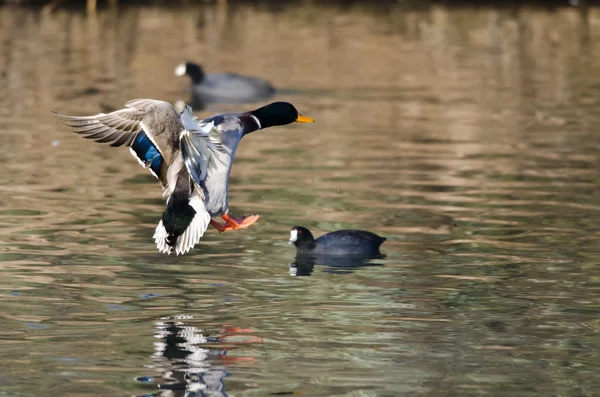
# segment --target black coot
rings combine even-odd
[[[379,247],[386,239],[368,231],[356,230],[341,230],[328,233],[320,237],[315,240],[312,234],[306,227],[296,226],[291,229],[289,241],[296,246],[298,255],[302,254],[315,255],[362,256],[360,257],[376,256],[380,254]]]
[[[230,103],[232,104],[254,102],[265,100],[274,95],[275,91],[273,87],[268,81],[258,78],[240,75],[232,73],[223,73],[205,74],[201,66],[192,62],[187,62],[179,65],[175,70],[175,75],[179,76],[188,75],[191,77],[192,81],[193,102],[204,105],[208,103]]]

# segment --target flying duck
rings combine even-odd
[[[220,114],[200,120],[193,115],[191,107],[187,106],[178,114],[169,102],[149,99],[135,99],[126,103],[125,108],[106,114],[102,113],[92,116],[68,116],[53,112],[56,117],[73,131],[88,139],[109,144],[114,147],[128,146],[133,156],[160,181],[166,206],[153,237],[160,252],[169,254],[174,251],[177,255],[186,253],[199,242],[209,224],[221,231],[236,230],[248,227],[258,220],[259,215],[237,218],[228,215],[228,179],[238,144],[245,135],[260,129],[289,124],[293,122],[314,122],[311,118],[300,115],[292,103],[276,102],[246,113]],[[225,223],[221,224],[211,218],[221,216]]]

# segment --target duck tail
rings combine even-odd
[[[174,250],[177,255],[184,254],[197,244],[209,225],[211,218],[205,207],[203,202],[197,194],[189,198],[178,198],[174,195],[168,200],[166,208],[153,236],[158,248],[159,252],[169,254]]]

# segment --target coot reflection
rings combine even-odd
[[[385,255],[381,254],[374,256],[337,256],[325,255],[297,254],[294,262],[289,264],[289,274],[293,276],[311,276],[316,265],[321,265],[325,267],[323,271],[333,274],[348,274],[362,267],[382,266],[382,264],[370,262],[369,260],[385,258]]]

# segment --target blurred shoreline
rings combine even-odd
[[[550,7],[584,7],[600,5],[600,0],[510,0],[506,1],[494,0],[484,0],[478,1],[470,0],[175,0],[171,1],[163,0],[0,0],[0,6],[9,5],[27,7],[74,8],[104,8],[118,6],[144,5],[167,8],[213,4],[238,4],[279,7],[309,4],[323,6],[365,6],[370,8],[387,7],[391,6],[414,10],[437,5],[452,7],[458,7],[481,8],[485,7],[508,8],[527,6]]]

